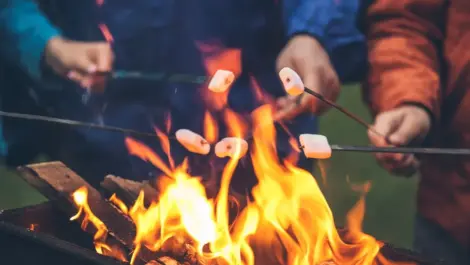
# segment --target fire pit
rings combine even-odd
[[[3,248],[2,259],[19,264],[81,264],[114,265],[125,264],[129,262],[126,257],[131,251],[135,251],[135,242],[136,230],[132,220],[123,213],[119,206],[104,198],[99,191],[91,187],[80,177],[60,162],[51,162],[22,167],[20,170],[25,180],[44,194],[51,201],[39,205],[18,209],[3,211],[0,215],[0,242],[9,248]],[[141,248],[133,263],[138,264],[155,264],[166,265],[211,263],[197,258],[196,251],[186,244],[173,244],[177,249],[171,249],[152,251],[146,248]],[[144,205],[149,205],[158,192],[146,183],[138,183],[112,176],[107,176],[103,182],[104,194],[115,194],[125,202],[135,201],[142,190],[145,195],[141,199]],[[97,232],[101,229],[92,225],[82,226],[87,233],[84,233],[77,222],[70,222],[70,217],[76,213],[77,207],[71,194],[87,186],[88,195],[87,199],[89,208],[93,210],[93,217],[87,216],[88,222],[92,223],[95,216],[105,224],[106,234],[100,236]],[[380,250],[380,258],[374,264],[401,264],[434,265],[439,264],[428,261],[413,253],[384,244]],[[337,264],[325,261],[320,264]],[[341,235],[347,238],[347,234],[340,231]],[[181,246],[189,247],[182,251]],[[106,255],[115,257],[109,259]]]
[[[294,166],[299,152],[295,147],[296,140],[291,141],[294,152],[284,161],[280,162],[274,145],[276,132],[271,107],[267,105],[253,110],[251,123],[259,125],[248,134],[246,121],[233,111],[225,110],[229,136],[216,143],[218,133],[213,131],[204,137],[196,135],[188,130],[184,133],[176,134],[176,139],[190,151],[200,155],[214,155],[220,157],[228,157],[228,161],[220,174],[220,184],[203,183],[201,179],[190,175],[188,162],[176,166],[170,154],[172,138],[157,129],[157,135],[168,159],[162,159],[150,148],[138,140],[128,137],[125,142],[130,154],[150,163],[161,170],[164,175],[153,184],[136,182],[113,176],[106,176],[101,184],[102,193],[60,162],[53,162],[22,166],[19,170],[23,178],[50,200],[50,204],[26,209],[3,213],[0,229],[6,245],[16,245],[16,251],[6,251],[2,258],[8,257],[18,263],[65,264],[118,264],[118,261],[132,265],[158,264],[163,265],[406,265],[426,265],[435,264],[423,260],[418,256],[389,246],[362,232],[361,227],[365,209],[364,199],[370,184],[356,186],[362,197],[348,215],[346,229],[338,230],[335,226],[333,215],[314,177],[308,172]],[[230,184],[236,167],[249,151],[251,161],[259,183],[252,189],[249,198],[231,191]],[[78,230],[76,221],[80,221],[83,233]],[[23,227],[23,229],[11,225],[12,223]],[[218,126],[206,126],[215,130]]]

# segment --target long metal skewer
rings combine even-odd
[[[470,155],[470,149],[464,149],[442,148],[424,148],[402,147],[385,147],[363,146],[337,145],[332,145],[330,146],[333,151],[354,152],[391,153],[414,154],[440,155]]]
[[[210,77],[204,76],[200,76],[188,74],[169,73],[163,72],[145,72],[135,71],[118,70],[110,72],[99,72],[95,74],[102,76],[107,76],[113,79],[136,79],[141,80],[152,81],[156,82],[160,81],[177,82],[193,84],[203,84],[211,79]]]
[[[362,152],[375,153],[407,153],[433,155],[470,155],[470,149],[461,149],[439,148],[423,148],[401,147],[384,147],[362,146],[335,145],[331,145],[332,150],[337,151]],[[148,137],[157,137],[156,133],[148,133],[119,127],[102,125],[72,120],[37,115],[0,111],[0,116],[18,119],[40,121],[58,124],[88,128],[122,133],[132,135]]]
[[[390,141],[387,136],[386,136],[382,134],[376,130],[368,123],[359,117],[349,111],[343,107],[330,100],[326,98],[322,95],[316,92],[309,88],[305,87],[304,88],[304,92],[309,94],[315,97],[325,103],[338,110],[366,128],[367,129],[379,136],[385,138],[386,142],[390,143]]]

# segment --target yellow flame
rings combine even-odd
[[[122,261],[127,261],[124,254],[116,248],[111,246],[106,243],[108,232],[108,230],[106,226],[98,217],[94,215],[88,203],[88,189],[84,186],[78,189],[72,193],[72,198],[74,202],[78,209],[77,214],[71,217],[70,220],[76,220],[83,216],[81,227],[85,231],[90,222],[97,230],[94,236],[95,249],[97,253],[114,257]]]

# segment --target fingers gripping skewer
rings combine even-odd
[[[298,96],[304,93],[310,94],[325,103],[338,110],[366,128],[377,135],[384,138],[386,142],[390,143],[389,138],[376,130],[368,123],[362,119],[341,106],[326,98],[322,95],[316,92],[309,88],[305,87],[299,75],[293,70],[291,68],[285,67],[279,72],[279,76],[283,84],[284,88],[288,94],[294,96]]]

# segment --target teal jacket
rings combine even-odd
[[[60,35],[60,31],[53,25],[49,21],[40,10],[36,2],[29,0],[0,0],[0,55],[10,63],[14,63],[33,78],[40,79],[42,56],[48,41],[52,38]]]

